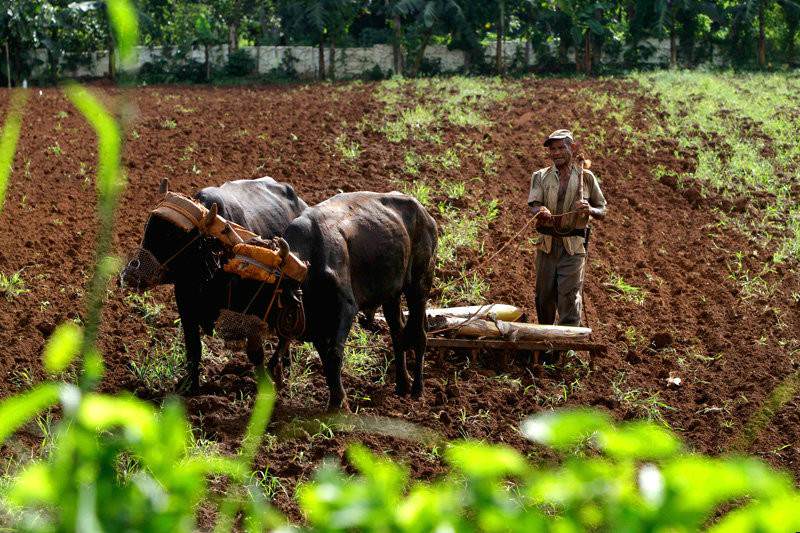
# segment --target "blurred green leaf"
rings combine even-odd
[[[55,383],[43,383],[24,393],[7,398],[0,403],[0,443],[4,442],[11,434],[42,410],[52,405],[58,400],[59,388]]]
[[[795,495],[791,497],[781,498],[765,503],[756,502],[749,504],[742,508],[735,510],[723,518],[708,530],[713,533],[737,533],[746,531],[770,533],[782,533],[788,531],[800,531],[800,496]]]
[[[131,62],[135,57],[136,47],[139,32],[137,15],[136,10],[133,4],[127,0],[106,0],[109,19],[121,58],[123,62]]]
[[[516,450],[505,446],[494,446],[473,442],[466,442],[453,445],[447,450],[446,455],[449,462],[469,477],[480,478],[498,478],[509,475],[518,475],[524,473],[527,469],[526,462]]]
[[[257,397],[252,411],[241,447],[238,460],[242,479],[249,472],[257,451],[262,441],[264,433],[274,405],[275,396],[274,387],[270,379],[262,375],[259,380]],[[220,510],[220,517],[214,531],[226,531],[232,528],[235,514],[241,507],[241,499],[242,485],[233,490],[229,490],[229,495],[222,504]]]
[[[82,329],[72,322],[68,322],[59,325],[49,339],[45,347],[43,359],[45,369],[52,374],[56,374],[64,371],[78,354],[81,345],[83,334]]]
[[[681,444],[669,431],[662,427],[646,421],[638,421],[621,426],[623,427],[601,429],[598,434],[597,442],[600,448],[608,454],[618,459],[657,459],[670,457],[680,450]]]
[[[21,472],[15,479],[5,495],[8,501],[13,504],[20,507],[42,504],[42,503],[53,504],[58,502],[58,494],[49,469],[45,464],[36,462],[30,465]]]
[[[713,459],[700,456],[687,456],[665,464],[662,470],[665,479],[670,506],[673,512],[706,515],[710,514],[721,503],[741,497],[781,497],[789,494],[792,486],[788,477],[773,470],[759,460],[751,458],[737,458]]]
[[[14,157],[21,127],[21,121],[24,108],[27,98],[27,92],[23,90],[17,90],[12,94],[7,112],[2,134],[0,138],[0,211],[2,213],[10,175],[12,171]]]
[[[113,210],[118,196],[125,184],[124,176],[121,170],[121,132],[119,126],[112,116],[105,109],[98,99],[85,88],[79,85],[73,84],[65,88],[66,94],[75,107],[83,114],[96,132],[98,137],[98,165],[96,185],[100,199],[101,209]]]
[[[601,412],[584,409],[574,409],[576,410],[554,411],[546,412],[535,415],[524,421],[522,427],[523,434],[528,438],[536,442],[561,450],[574,447],[599,431],[609,429],[611,425],[608,416]]]
[[[156,426],[156,418],[154,409],[150,404],[132,397],[118,396],[109,396],[95,393],[85,394],[77,415],[78,421],[87,427],[96,430],[107,430],[117,427],[121,427],[125,429],[128,438],[136,440],[150,440],[155,436]]]

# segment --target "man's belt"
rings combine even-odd
[[[588,235],[587,228],[577,228],[564,232],[558,232],[552,227],[546,226],[548,227],[537,227],[537,231],[541,234],[556,237],[573,237],[578,236],[587,239]]]

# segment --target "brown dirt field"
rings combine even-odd
[[[631,126],[645,133],[659,103],[643,94],[632,81],[526,80],[512,97],[490,107],[491,128],[447,131],[444,144],[471,137],[500,155],[496,176],[468,183],[467,205],[494,198],[501,200],[500,215],[483,237],[486,255],[498,249],[525,222],[529,173],[548,164],[540,139],[555,128],[573,125],[578,136],[605,131],[586,146],[610,206],[609,218],[595,225],[585,292],[588,323],[610,350],[593,371],[578,363],[534,377],[519,363],[500,376],[487,364],[473,369],[458,355],[428,358],[425,399],[417,401],[395,397],[392,383],[378,384],[375,377],[344,377],[351,405],[360,415],[401,418],[451,439],[469,437],[507,443],[531,455],[542,452],[520,435],[518,425],[527,414],[564,405],[599,406],[621,419],[645,416],[653,406],[693,449],[714,454],[729,451],[749,418],[761,408],[773,389],[800,365],[787,354],[797,348],[798,304],[788,296],[800,288],[795,267],[779,268],[765,279],[778,288],[778,302],[744,297],[727,269],[736,251],[744,251],[744,265],[757,271],[771,251],[754,248],[745,236],[720,229],[707,199],[654,178],[652,170],[658,163],[678,172],[694,168],[694,154],[681,153],[677,143],[632,143],[617,123],[577,94],[606,92],[634,100]],[[187,192],[229,180],[267,175],[291,183],[310,205],[342,191],[397,189],[407,144],[390,144],[380,132],[358,132],[352,125],[383,108],[373,97],[374,84],[223,88],[155,87],[127,91],[131,119],[124,160],[129,182],[118,216],[116,247],[122,256],[138,244],[149,209],[158,201],[158,180],[169,176],[172,189]],[[4,212],[0,216],[0,271],[9,274],[22,268],[30,292],[9,301],[0,299],[0,398],[45,378],[39,360],[44,342],[57,323],[80,316],[84,288],[93,260],[95,228],[93,174],[96,149],[92,132],[58,90],[50,89],[31,94]],[[311,396],[279,398],[270,431],[280,436],[258,456],[258,464],[282,481],[274,503],[296,520],[300,517],[291,497],[297,482],[309,478],[324,456],[341,457],[348,443],[357,440],[407,463],[415,477],[429,479],[446,470],[437,451],[417,440],[360,431],[299,429],[297,420],[322,420],[327,391],[316,365]],[[232,452],[246,424],[254,390],[253,372],[243,353],[232,355],[215,340],[206,339],[209,350],[204,361],[202,395],[187,399],[187,408],[201,434]],[[149,335],[144,320],[131,310],[120,290],[112,287],[99,342],[108,362],[104,391],[131,390],[158,401],[168,390],[147,391],[131,372],[129,354],[147,345]],[[519,305],[534,317],[532,233],[502,254],[502,272],[484,272],[490,284],[489,299]],[[800,475],[800,399],[785,404],[746,450]],[[648,293],[642,306],[618,298],[605,285],[612,271]],[[168,304],[156,323],[156,337],[172,335],[176,316],[169,289],[155,291],[157,301]],[[479,159],[467,156],[460,169],[440,170],[424,178],[457,180],[482,175]],[[344,131],[364,149],[351,163],[336,156],[333,139]],[[474,269],[483,256],[463,252],[461,264]],[[684,379],[680,388],[666,385],[671,372]],[[0,92],[3,109],[9,93]],[[109,102],[121,94],[112,88]]]

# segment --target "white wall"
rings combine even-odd
[[[314,46],[252,46],[243,48],[256,60],[257,72],[266,75],[271,69],[279,68],[286,54],[291,54],[295,59],[294,68],[301,77],[312,78],[318,76],[318,48]],[[380,44],[370,47],[337,48],[335,57],[337,77],[343,78],[356,77],[373,68],[377,65],[384,73],[392,68],[393,58],[391,45]],[[466,53],[459,50],[448,50],[444,45],[431,45],[426,50],[425,57],[430,60],[439,62],[443,72],[453,72],[463,67],[466,61]],[[65,69],[64,75],[80,77],[100,77],[108,72],[108,51],[98,51],[93,54],[87,66],[83,66],[71,71]],[[161,48],[138,47],[138,60],[130,70],[136,71],[145,63],[153,60],[165,53]],[[669,63],[669,41],[654,41],[652,43],[657,50],[648,60],[648,64]],[[525,42],[509,41],[504,44],[503,56],[506,62],[510,63],[518,48],[521,58],[524,53]],[[213,65],[222,66],[228,61],[228,45],[211,47],[210,55]],[[200,62],[204,62],[204,49],[196,48],[187,53],[187,57]],[[484,53],[487,62],[493,65],[495,56],[495,43],[486,46]],[[326,68],[329,68],[329,50],[326,46],[324,53]],[[46,61],[46,53],[42,50],[36,52],[41,60]],[[536,61],[535,54],[531,51],[529,65],[534,65]],[[570,51],[568,57],[574,57],[574,52]],[[40,66],[34,73],[38,72],[45,66]]]

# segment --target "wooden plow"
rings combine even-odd
[[[591,328],[532,324],[525,322],[522,309],[500,303],[481,306],[437,309],[428,309],[428,336],[427,343],[429,354],[443,354],[450,350],[466,353],[475,365],[481,351],[487,353],[496,370],[504,371],[515,354],[525,352],[530,354],[529,364],[537,371],[541,368],[541,354],[549,350],[564,352],[570,350],[588,352],[590,368],[594,368],[595,358],[605,354],[607,346],[591,341]]]

